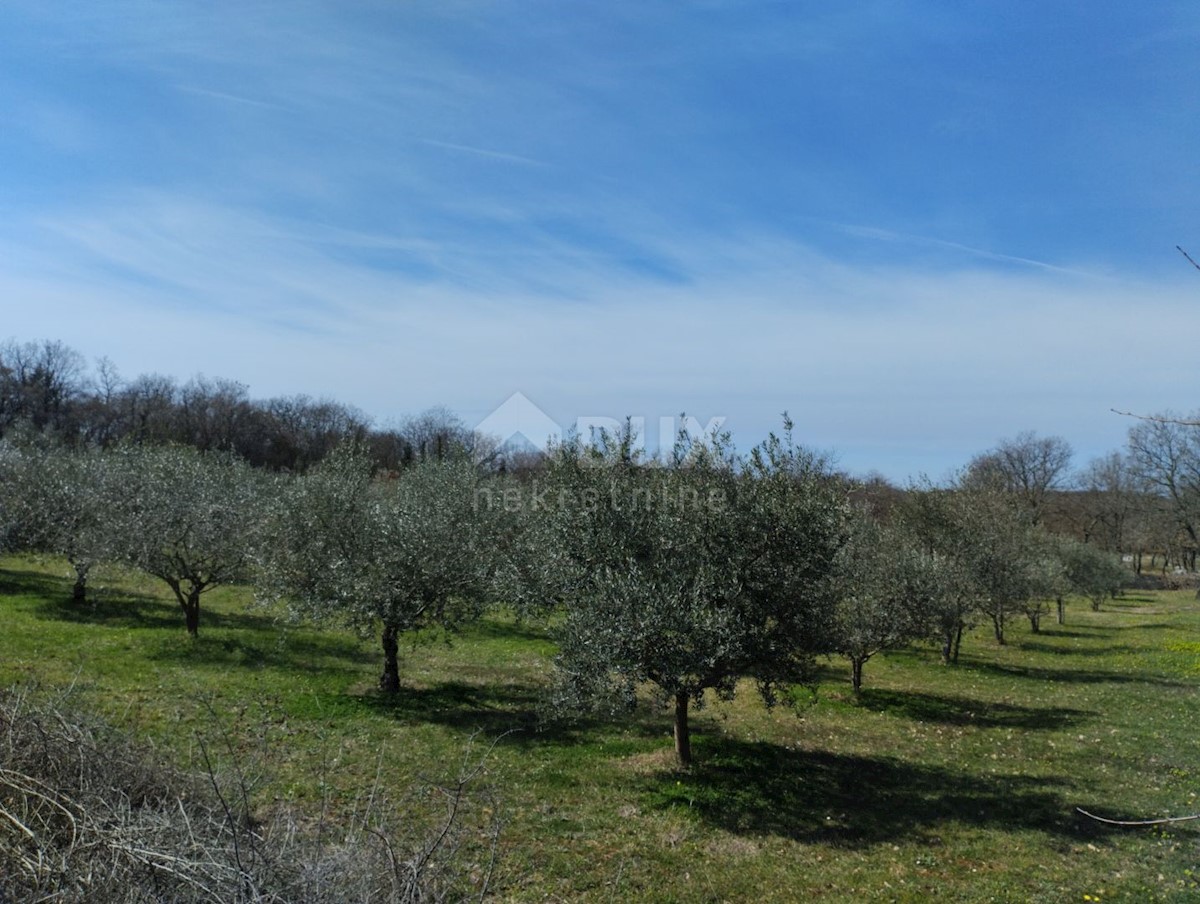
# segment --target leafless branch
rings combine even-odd
[[[1177,817],[1172,817],[1144,820],[1115,820],[1102,817],[1091,813],[1077,806],[1076,811],[1082,815],[1101,823],[1109,825],[1128,827],[1138,827],[1162,825],[1196,820],[1200,819],[1200,814]]]
[[[1200,427],[1200,421],[1151,415],[1145,415],[1124,411],[1117,409],[1110,409],[1113,413],[1141,420],[1159,423],[1172,424],[1183,426],[1195,426]]]
[[[1176,248],[1196,269],[1200,270],[1200,266],[1182,247],[1177,245]]]
[[[168,900],[182,904],[331,904],[348,900],[439,902],[487,897],[495,865],[500,822],[483,803],[491,798],[468,786],[482,774],[484,758],[468,751],[460,775],[442,788],[450,798],[447,811],[430,824],[418,794],[390,801],[379,786],[370,789],[369,803],[358,819],[312,830],[303,814],[277,807],[260,822],[251,815],[252,796],[241,752],[245,747],[222,725],[222,758],[201,739],[199,775],[172,768],[95,720],[22,692],[0,692],[0,901],[52,900],[64,904],[104,901],[114,904],[146,904]],[[369,835],[381,840],[379,846],[361,843]]]

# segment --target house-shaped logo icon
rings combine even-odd
[[[496,438],[502,448],[526,451],[545,451],[550,443],[563,435],[563,430],[557,422],[520,392],[515,392],[474,428],[478,434]]]

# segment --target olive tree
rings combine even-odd
[[[1059,555],[1063,563],[1066,581],[1070,591],[1085,597],[1089,600],[1093,611],[1099,611],[1104,601],[1120,591],[1129,573],[1116,556],[1090,545],[1064,538],[1059,543]]]
[[[914,491],[906,513],[924,548],[952,560],[956,578],[947,585],[956,589],[941,598],[945,661],[955,661],[962,634],[977,614],[991,621],[997,643],[1004,644],[1007,619],[1026,610],[1026,603],[1038,596],[1040,584],[1037,566],[1041,548],[1040,531],[1033,526],[1028,508],[1015,504],[1010,493],[987,486],[981,488],[969,479],[952,488],[925,487]]]
[[[823,651],[831,617],[830,586],[836,555],[845,538],[846,492],[820,459],[798,448],[789,439],[772,438],[739,464],[722,436],[695,442],[682,436],[667,464],[640,461],[628,425],[623,433],[602,433],[588,444],[573,438],[555,450],[530,504],[540,508],[537,528],[547,604],[561,602],[560,647],[556,660],[558,704],[569,707],[630,708],[636,703],[638,689],[649,684],[674,711],[675,752],[682,767],[692,762],[688,707],[703,704],[707,691],[732,697],[740,679],[753,679],[767,704],[774,702],[780,689],[810,676],[815,655]]]
[[[0,498],[10,520],[9,528],[13,544],[26,550],[59,554],[66,558],[74,573],[73,598],[78,603],[85,599],[88,574],[95,563],[108,557],[112,551],[111,532],[108,517],[111,495],[111,482],[108,478],[107,459],[97,452],[83,451],[76,452],[57,445],[32,443],[21,447],[9,445],[0,459]]]
[[[836,600],[828,649],[847,658],[851,662],[853,691],[857,694],[861,691],[864,664],[878,653],[903,646],[920,638],[940,634],[939,619],[946,597],[956,591],[952,569],[944,557],[922,549],[909,533],[898,526],[882,526],[862,514],[855,519],[850,542],[843,548],[835,584]]]
[[[355,448],[340,448],[305,476],[293,480],[277,505],[261,555],[258,594],[265,601],[284,601],[294,617],[339,622],[365,634],[380,633],[384,662],[379,688],[389,694],[399,690],[399,638],[404,634],[428,628],[454,629],[480,614],[489,596],[492,551],[489,526],[493,511],[479,503],[480,477],[470,462],[457,458],[429,459],[412,464],[393,479],[376,479],[368,457]]]
[[[1065,564],[1059,554],[1056,543],[1048,534],[1036,537],[1037,550],[1031,553],[1026,565],[1029,583],[1026,597],[1018,602],[1018,607],[1029,620],[1032,633],[1041,633],[1041,619],[1049,613],[1049,600],[1055,600],[1059,624],[1065,620],[1063,596],[1070,590]]]
[[[1007,499],[988,492],[971,492],[962,495],[960,533],[956,543],[958,555],[976,587],[978,605],[992,624],[996,642],[1002,645],[1006,644],[1005,627],[1008,616],[1028,610],[1027,602],[1039,595],[1040,585],[1037,567],[1039,546],[1034,529],[1022,512],[1009,505]]]
[[[964,633],[976,626],[981,615],[977,587],[961,554],[960,497],[954,490],[935,487],[926,482],[909,488],[900,510],[900,518],[919,549],[933,561],[940,572],[941,592],[934,597],[926,615],[931,635],[938,638],[943,665],[957,665]]]
[[[128,446],[115,451],[111,457],[112,478],[121,490],[113,499],[110,524],[115,553],[120,560],[162,580],[171,589],[184,614],[187,634],[197,637],[202,594],[217,586],[248,578],[252,551],[261,527],[267,477],[236,457],[201,452],[189,447]]]

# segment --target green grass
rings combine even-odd
[[[1134,593],[1094,614],[1082,600],[1070,604],[1066,626],[1050,625],[1038,636],[1014,621],[1009,646],[997,647],[982,628],[967,638],[958,668],[941,667],[933,650],[903,651],[867,663],[863,697],[855,701],[842,663],[829,663],[812,703],[767,712],[751,692],[695,714],[695,769],[679,773],[672,764],[668,714],[649,705],[624,721],[549,726],[538,715],[553,646],[540,628],[495,615],[445,644],[437,640],[404,650],[402,693],[386,701],[373,690],[379,663],[374,643],[341,632],[281,627],[267,614],[249,609],[244,589],[216,590],[206,598],[199,641],[188,641],[175,601],[149,580],[110,570],[97,574],[95,603],[73,606],[65,566],[53,561],[0,559],[0,683],[71,689],[74,698],[188,763],[195,761],[196,738],[226,731],[237,754],[266,767],[258,805],[349,808],[372,782],[402,790],[420,776],[443,776],[496,741],[486,763],[504,824],[497,896],[504,900],[683,901],[1085,901],[1200,901],[1200,831],[1195,823],[1139,830],[1109,829],[1077,816],[1076,806],[1121,819],[1200,812],[1200,606],[1190,593]]]

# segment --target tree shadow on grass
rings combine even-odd
[[[588,745],[618,730],[627,736],[661,739],[670,732],[670,721],[662,713],[643,706],[617,720],[585,717],[556,718],[548,711],[546,702],[547,690],[544,685],[516,682],[477,684],[448,680],[428,687],[402,687],[395,695],[387,695],[374,691],[358,696],[359,706],[407,724],[437,724],[468,732],[480,732],[486,736],[501,739],[500,743],[524,746],[543,744],[570,745]]]
[[[1094,639],[1100,636],[1112,634],[1116,629],[1100,627],[1089,627],[1085,632],[1057,626],[1043,626],[1038,634],[1045,637],[1059,637],[1077,639]]]
[[[1013,728],[1025,730],[1057,730],[1083,722],[1095,714],[1089,711],[1059,707],[1029,707],[948,696],[867,688],[863,690],[858,704],[871,711],[884,712],[924,722],[961,726],[969,725],[984,728]]]
[[[44,619],[116,628],[176,629],[183,633],[185,625],[183,610],[174,599],[121,591],[89,590],[87,599],[81,603],[72,600],[68,589],[59,594],[51,584],[49,592],[40,594],[43,598],[35,610],[37,616]],[[228,629],[272,633],[279,631],[278,620],[267,614],[219,611],[207,608],[202,596],[200,610],[200,631],[202,636],[206,629]],[[67,581],[57,587],[61,590]]]
[[[45,597],[63,594],[70,596],[72,583],[61,577],[41,572],[19,569],[0,569],[0,596],[24,596]]]
[[[777,835],[803,842],[863,847],[881,843],[918,839],[936,845],[938,825],[950,823],[1016,830],[1035,829],[1058,835],[1077,835],[1080,826],[1071,806],[1061,798],[1059,788],[1070,783],[1063,779],[1011,775],[979,776],[947,768],[904,762],[897,759],[837,754],[824,751],[798,751],[766,743],[703,737],[696,744],[697,766],[687,772],[662,772],[647,778],[645,789],[652,802],[663,809],[681,808],[724,830],[740,834]]]
[[[1058,656],[1074,656],[1087,657],[1140,652],[1139,648],[1129,645],[1107,645],[1092,647],[1063,647],[1031,640],[1019,640],[1010,644],[1018,649]]]
[[[356,701],[362,708],[406,724],[434,723],[468,731],[480,731],[488,735],[497,735],[510,731],[530,732],[538,728],[540,697],[537,688],[525,685],[509,684],[478,685],[459,681],[447,681],[426,687],[402,686],[395,694],[389,694],[373,691],[359,695]]]
[[[528,621],[508,620],[500,620],[484,618],[465,625],[460,633],[463,637],[473,639],[488,639],[516,641],[534,643],[552,643],[553,639],[548,631]]]
[[[202,623],[200,636],[194,640],[182,636],[162,644],[146,654],[148,659],[163,663],[186,664],[202,666],[226,666],[253,670],[267,669],[329,675],[358,675],[363,657],[360,645],[352,639],[324,634],[309,633],[283,634],[278,625],[272,624],[273,632],[265,637],[241,631],[234,634],[223,633],[216,636],[206,632]]]
[[[274,668],[308,672],[355,671],[362,660],[362,649],[354,639],[316,632],[284,632],[277,620],[268,614],[206,610],[201,602],[200,636],[194,640],[186,638],[183,611],[174,600],[124,591],[90,589],[88,597],[82,604],[70,598],[71,580],[32,571],[0,571],[0,594],[25,595],[35,598],[34,614],[41,619],[109,628],[163,630],[178,634],[169,641],[145,652],[147,657],[156,661],[256,668]]]
[[[1138,683],[1157,687],[1183,689],[1194,689],[1196,684],[1182,682],[1143,673],[1125,673],[1093,670],[1063,669],[1010,665],[972,659],[963,656],[963,665],[972,670],[1010,678],[1019,678],[1041,683],[1050,682],[1085,684],[1117,683],[1122,684]]]
[[[182,634],[184,627],[184,616],[179,605],[159,598],[138,594],[122,593],[89,593],[88,599],[82,603],[50,594],[38,604],[35,610],[37,617],[47,620],[114,628],[179,629]],[[204,627],[202,611],[201,627]]]
[[[72,599],[72,581],[64,577],[26,570],[6,570],[0,573],[0,595],[27,596],[37,600],[33,611],[37,617],[48,620],[126,628],[133,627],[161,628],[184,624],[181,608],[173,602],[142,594],[88,588],[86,600],[79,602]]]

